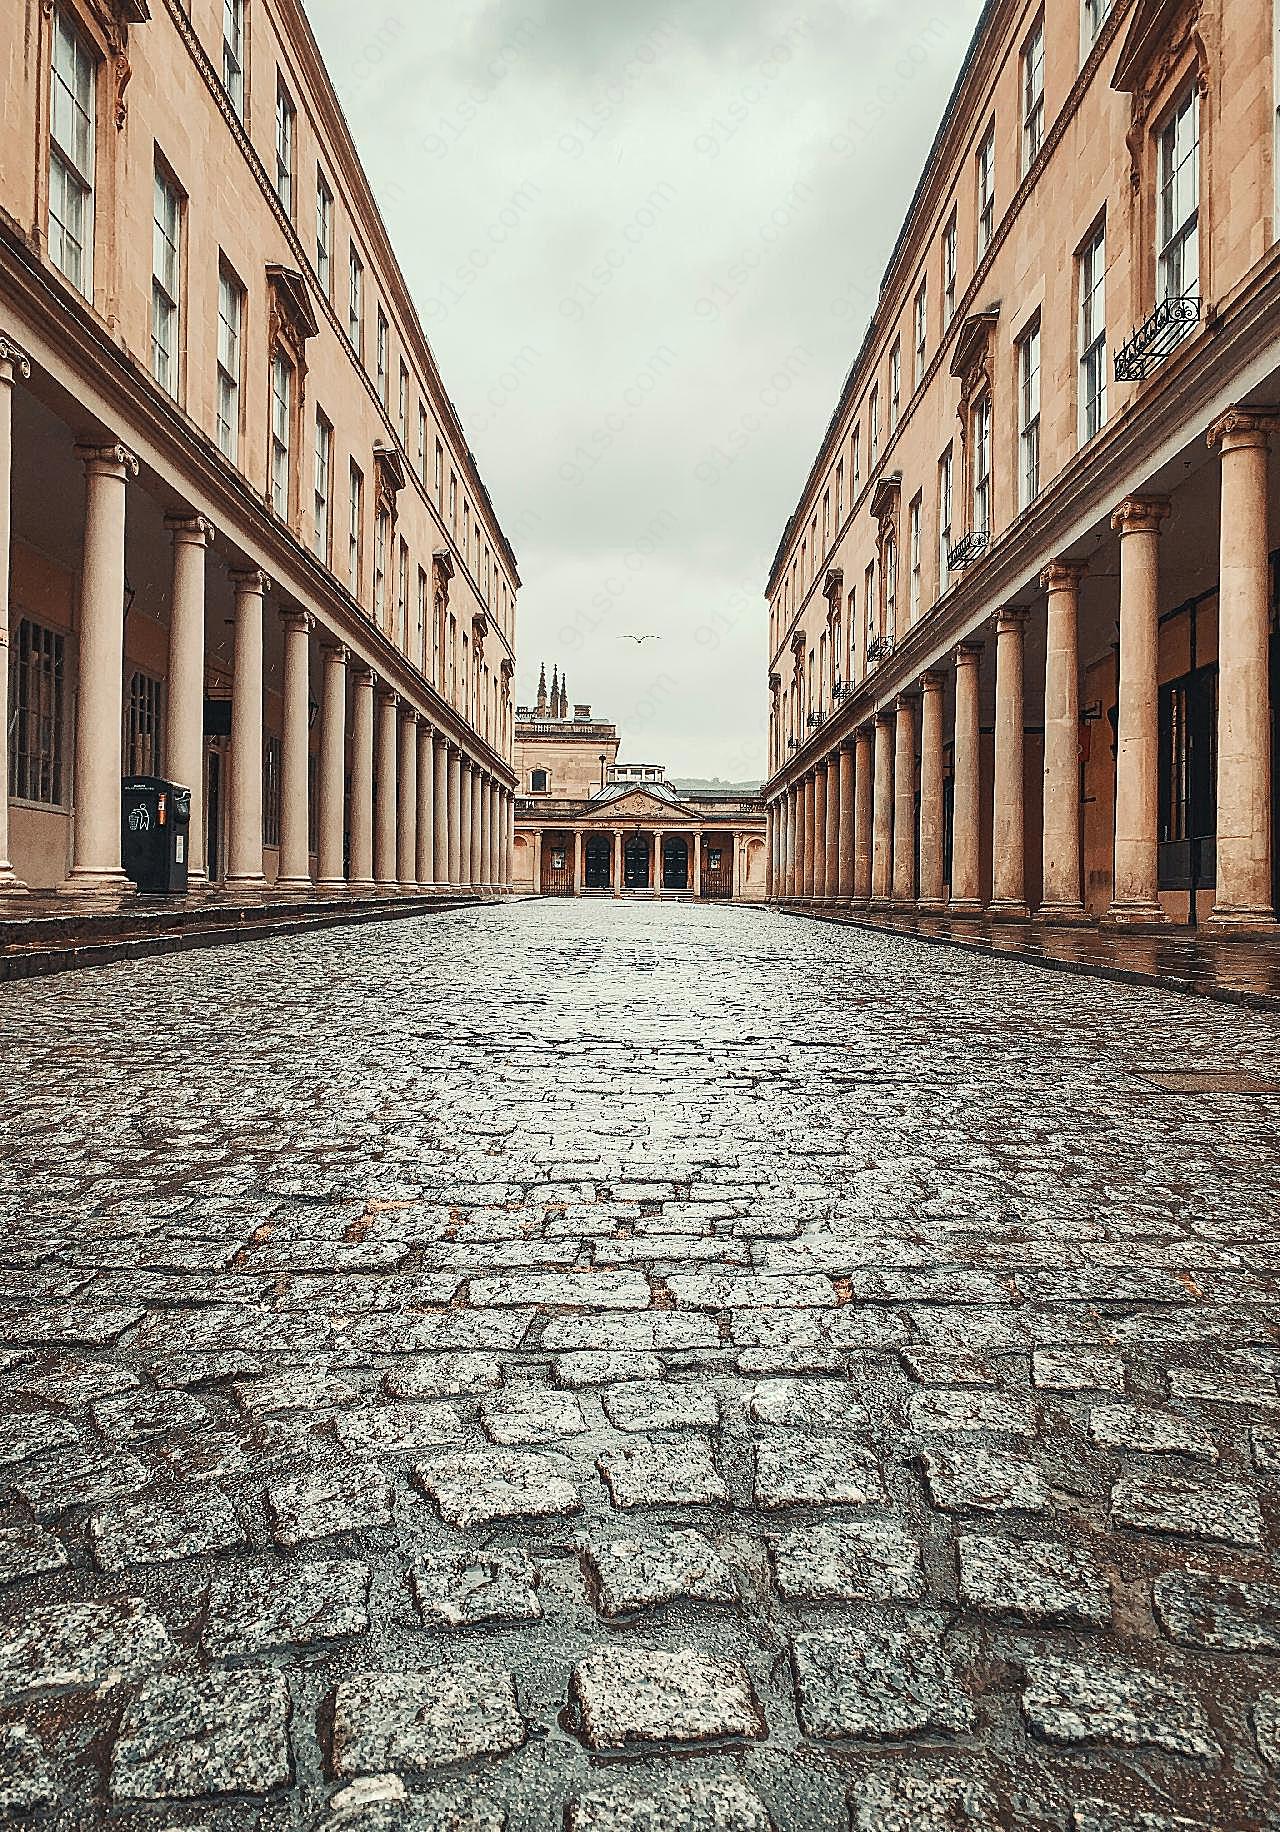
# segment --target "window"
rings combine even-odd
[[[161,774],[162,753],[161,732],[161,681],[142,671],[134,671],[130,677],[127,702],[124,753],[124,769],[126,774],[156,776]]]
[[[263,844],[270,847],[279,847],[281,835],[282,767],[282,743],[278,737],[270,736],[265,740],[263,756]]]
[[[10,654],[9,701],[9,753],[10,793],[15,799],[52,806],[64,806],[65,655],[63,635],[24,618],[17,625]]]
[[[861,427],[854,427],[852,442],[852,481],[851,504],[856,501],[860,492],[861,482]]]
[[[389,326],[383,310],[379,306],[376,321],[376,382],[378,397],[385,411],[390,411],[389,390]]]
[[[926,364],[928,310],[927,301],[927,281],[922,280],[915,297],[913,313],[914,323],[914,354],[913,387],[918,389],[923,381]]]
[[[277,195],[287,215],[293,217],[293,185],[296,112],[282,80],[278,73],[275,124],[276,184]]]
[[[449,524],[456,540],[457,532],[457,483],[456,474],[451,471],[449,481]]]
[[[349,298],[348,321],[349,341],[362,362],[364,355],[363,332],[363,264],[353,244],[349,254]]]
[[[830,512],[831,508],[830,491],[825,491],[823,498],[822,514],[823,528],[823,547],[825,552],[830,542]]]
[[[349,507],[348,584],[352,595],[359,599],[361,594],[362,575],[363,501],[363,475],[353,460],[350,466]]]
[[[1088,443],[1105,424],[1107,415],[1107,357],[1105,315],[1105,226],[1099,226],[1079,257],[1078,272],[1080,323],[1079,348],[1080,379],[1079,398],[1079,434],[1081,444]]]
[[[884,604],[885,614],[885,635],[890,644],[895,640],[898,578],[898,559],[896,542],[891,535],[885,542],[883,561]]]
[[[420,401],[418,412],[418,466],[419,474],[424,490],[428,484],[428,418],[425,406]]]
[[[942,245],[942,261],[944,308],[944,325],[949,324],[955,314],[957,298],[958,260],[958,219],[954,209],[944,231]]]
[[[401,446],[408,454],[409,373],[405,364],[401,361],[399,375],[398,412],[397,416],[398,432]]]
[[[1019,427],[1019,508],[1025,508],[1035,501],[1040,491],[1040,454],[1041,328],[1038,319],[1020,341],[1018,347]]]
[[[1023,106],[1022,167],[1024,174],[1029,171],[1040,151],[1043,141],[1045,113],[1044,84],[1045,41],[1044,17],[1041,13],[1024,45],[1021,58]]]
[[[96,108],[96,62],[83,39],[61,8],[55,10],[52,52],[48,253],[54,264],[83,295],[92,298],[92,259]]]
[[[244,22],[245,0],[223,0],[223,84],[237,118],[243,120],[245,94],[244,51]]]
[[[327,566],[330,562],[332,522],[332,463],[333,429],[323,413],[317,409],[315,451],[314,512],[314,534],[315,552]]]
[[[373,609],[375,623],[381,628],[384,621],[386,605],[386,584],[387,548],[390,529],[390,517],[385,509],[378,508],[375,515],[375,540],[373,582]]]
[[[991,528],[992,492],[992,404],[990,395],[986,395],[973,411],[973,533],[989,536]]]
[[[878,461],[880,445],[881,422],[880,390],[878,382],[872,389],[870,399],[870,464],[873,471]]]
[[[837,464],[835,476],[835,527],[837,535],[843,523],[844,513],[844,465],[842,460]]]
[[[1159,137],[1158,300],[1199,296],[1199,104],[1196,89],[1192,87],[1176,106]]]
[[[237,461],[240,424],[240,385],[244,290],[224,261],[219,262],[219,307],[217,366],[217,437],[220,450],[232,462]]]
[[[546,793],[549,787],[549,772],[545,769],[535,769],[531,771],[530,784],[530,793]]]
[[[1112,9],[1112,0],[1084,0],[1084,49],[1086,54],[1096,41]]]
[[[444,452],[442,442],[437,439],[435,443],[435,469],[434,476],[437,507],[442,515],[444,508],[443,482],[444,474]]]
[[[408,606],[409,550],[406,542],[402,537],[399,542],[397,584],[397,639],[404,652],[408,654]]]
[[[463,535],[462,550],[464,562],[469,568],[471,563],[471,551],[470,504],[464,499],[463,506]]]
[[[181,199],[176,187],[158,163],[154,175],[152,321],[151,328],[152,370],[156,380],[170,394],[177,397],[179,378],[179,300],[180,278]]]
[[[921,539],[922,535],[922,497],[918,494],[911,503],[909,511],[910,596],[909,603],[909,619],[913,622],[920,616],[922,595]]]
[[[322,173],[317,171],[316,224],[316,272],[326,299],[332,298],[332,266],[333,194]]]
[[[864,582],[864,604],[866,617],[868,645],[878,634],[875,623],[877,612],[876,585],[876,573],[875,562],[871,561],[865,569]]]
[[[993,241],[995,221],[995,125],[992,121],[982,141],[977,154],[977,254],[980,261]]]
[[[419,566],[417,576],[417,635],[416,658],[419,667],[425,674],[427,657],[426,646],[426,637],[428,621],[429,580],[425,570]]]
[[[271,369],[271,503],[274,513],[287,522],[289,513],[290,477],[290,432],[292,409],[293,375],[292,366],[281,352],[277,351],[273,357]]]
[[[890,362],[890,384],[889,429],[891,435],[898,427],[900,416],[902,363],[901,338],[896,338],[892,347]]]

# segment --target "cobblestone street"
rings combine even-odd
[[[1148,1077],[1221,1071],[1280,1082],[1280,1019],[759,911],[565,901],[508,905],[107,967],[0,992],[2,1291],[0,1322],[0,1808],[42,1826],[331,1832],[837,1832],[1232,1832],[1280,1825],[1280,1180],[1277,1095],[1172,1093]]]

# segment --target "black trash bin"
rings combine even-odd
[[[191,812],[191,790],[158,777],[125,777],[122,786],[122,862],[124,871],[143,894],[184,895],[188,889],[188,847]]]

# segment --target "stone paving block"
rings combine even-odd
[[[23,1724],[0,1725],[0,1815],[7,1817],[57,1806],[61,1793],[53,1774],[43,1745],[35,1733]]]
[[[817,1739],[898,1740],[919,1735],[961,1734],[974,1726],[973,1706],[944,1644],[945,1619],[931,1612],[916,1612],[882,1624],[858,1617],[837,1631],[802,1634],[793,1639],[792,1654],[801,1724],[806,1734]]]
[[[820,1275],[789,1275],[760,1273],[702,1272],[673,1274],[666,1281],[679,1306],[694,1309],[721,1310],[761,1308],[801,1309],[834,1307],[836,1300],[834,1289],[829,1279]]]
[[[754,1496],[757,1507],[774,1509],[797,1505],[828,1505],[859,1506],[884,1504],[886,1493],[881,1467],[873,1453],[861,1446],[815,1439],[788,1432],[758,1441],[755,1456]]]
[[[457,1407],[446,1404],[406,1404],[402,1405],[360,1405],[338,1415],[334,1428],[337,1439],[355,1457],[404,1456],[431,1445],[458,1439],[463,1435],[464,1427]]]
[[[849,1431],[867,1427],[871,1419],[852,1382],[827,1380],[774,1379],[757,1382],[748,1405],[748,1414],[752,1421],[761,1425],[823,1431]]]
[[[1266,1375],[1242,1362],[1238,1367],[1222,1368],[1172,1367],[1169,1371],[1169,1389],[1172,1399],[1220,1405],[1280,1408],[1280,1385],[1274,1375]]]
[[[294,1411],[314,1412],[323,1409],[351,1405],[358,1397],[358,1389],[348,1380],[324,1367],[282,1368],[261,1378],[235,1382],[234,1391],[237,1399],[246,1412],[260,1414]]]
[[[640,1353],[613,1352],[584,1349],[558,1355],[553,1365],[554,1378],[563,1386],[573,1388],[603,1387],[620,1383],[660,1381],[663,1374],[663,1364],[657,1356]]]
[[[921,1458],[930,1499],[934,1506],[950,1512],[1041,1512],[1048,1508],[1051,1494],[1039,1467],[1028,1458],[1011,1453],[974,1448],[950,1451],[928,1451]]]
[[[392,1511],[391,1486],[383,1472],[374,1467],[353,1467],[309,1473],[269,1489],[267,1499],[277,1543],[286,1547],[348,1531],[384,1526],[390,1523]]]
[[[1028,1402],[1016,1396],[977,1389],[951,1389],[931,1388],[910,1395],[906,1420],[910,1429],[921,1434],[1006,1434],[1029,1437],[1035,1433],[1035,1417]]]
[[[1084,1661],[1028,1659],[1022,1695],[1022,1710],[1032,1731],[1047,1741],[1066,1746],[1102,1746],[1137,1749],[1156,1749],[1214,1763],[1223,1755],[1203,1706],[1184,1685],[1131,1666],[1103,1660]]]
[[[599,1591],[601,1613],[610,1618],[650,1606],[680,1600],[705,1603],[734,1603],[739,1595],[731,1567],[708,1539],[696,1530],[680,1529],[648,1539],[630,1538],[595,1542],[586,1549],[586,1557]]]
[[[549,1351],[602,1350],[613,1353],[657,1351],[662,1354],[697,1349],[719,1349],[721,1338],[716,1317],[660,1310],[641,1313],[582,1316],[551,1316],[542,1329],[542,1345]]]
[[[1250,1438],[1253,1462],[1259,1472],[1271,1475],[1280,1475],[1280,1431],[1274,1431],[1258,1425],[1251,1429]]]
[[[0,1342],[27,1347],[103,1347],[115,1342],[144,1316],[143,1310],[138,1306],[68,1305],[37,1307],[27,1305],[16,1307],[0,1307]]]
[[[1167,1571],[1155,1578],[1153,1593],[1156,1615],[1166,1635],[1181,1645],[1214,1650],[1257,1653],[1280,1653],[1280,1586],[1189,1571]]]
[[[770,1547],[777,1586],[784,1598],[807,1601],[918,1601],[925,1593],[919,1543],[901,1526],[893,1522],[850,1520],[803,1527],[773,1539]]]
[[[109,1601],[50,1605],[23,1614],[16,1625],[0,1629],[0,1707],[51,1692],[106,1690],[163,1666],[176,1652],[164,1623],[134,1598],[123,1598]]]
[[[17,1391],[64,1408],[78,1408],[105,1396],[135,1388],[141,1383],[137,1373],[114,1362],[43,1357],[33,1365],[23,1369],[16,1383]]]
[[[986,1613],[1009,1614],[1031,1622],[1105,1629],[1111,1621],[1112,1605],[1110,1586],[1088,1549],[1050,1540],[1011,1541],[992,1535],[970,1535],[958,1540],[960,1594],[963,1600]]]
[[[501,1807],[476,1800],[470,1787],[410,1794],[399,1775],[379,1775],[359,1778],[338,1791],[330,1802],[330,1813],[318,1823],[317,1832],[506,1832],[508,1819]]]
[[[80,1437],[80,1429],[64,1416],[51,1412],[32,1411],[13,1411],[0,1418],[0,1468],[16,1465],[40,1453],[64,1448],[77,1443]]]
[[[69,1563],[66,1545],[53,1534],[38,1525],[5,1527],[0,1530],[0,1587],[64,1567]]]
[[[172,1433],[199,1429],[209,1418],[207,1407],[192,1394],[176,1389],[158,1392],[130,1391],[95,1401],[90,1409],[95,1423],[105,1437],[133,1444],[140,1443]]]
[[[485,1431],[493,1442],[504,1445],[550,1442],[580,1434],[587,1428],[580,1404],[574,1395],[524,1384],[507,1385],[503,1392],[483,1400],[481,1416]]]
[[[562,1458],[542,1452],[493,1450],[448,1453],[416,1465],[415,1475],[420,1486],[435,1502],[443,1520],[454,1526],[465,1528],[498,1520],[562,1516],[578,1512],[582,1504],[571,1464]]]
[[[970,1775],[932,1768],[918,1771],[905,1768],[878,1768],[854,1784],[851,1818],[852,1832],[1005,1832],[1006,1824],[993,1789]]]
[[[503,1551],[443,1551],[418,1555],[410,1574],[410,1583],[425,1627],[455,1628],[488,1622],[516,1623],[540,1620],[543,1614],[537,1591],[537,1568],[528,1553],[519,1549]]]
[[[247,1567],[238,1564],[215,1574],[210,1583],[202,1643],[214,1658],[251,1654],[360,1635],[368,1629],[369,1567],[355,1559],[308,1559],[295,1562],[276,1561]]]
[[[709,1658],[689,1647],[647,1648],[628,1643],[598,1648],[577,1663],[572,1674],[572,1693],[579,1710],[584,1741],[594,1750],[607,1750],[654,1743],[690,1744],[711,1740],[760,1738],[766,1734],[766,1724],[747,1673],[743,1667]]]
[[[579,1796],[568,1808],[567,1832],[773,1832],[773,1822],[758,1796],[736,1776],[721,1775],[691,1779],[671,1778],[659,1792],[636,1794],[620,1787],[597,1789]]]
[[[652,1299],[648,1280],[636,1271],[586,1271],[582,1272],[526,1272],[476,1278],[469,1280],[469,1302],[476,1307],[526,1307],[605,1310],[647,1310]]]
[[[91,1445],[79,1445],[55,1452],[22,1468],[13,1479],[13,1488],[38,1516],[50,1517],[74,1507],[95,1505],[135,1493],[147,1483],[147,1467],[131,1453],[103,1451]]]
[[[177,1495],[163,1500],[148,1498],[122,1503],[92,1517],[88,1527],[95,1561],[102,1571],[119,1572],[138,1566],[166,1563],[200,1555],[232,1551],[244,1544],[245,1532],[230,1502],[216,1490]]]
[[[1218,1461],[1218,1451],[1210,1433],[1193,1421],[1156,1407],[1112,1404],[1092,1407],[1089,1414],[1089,1435],[1093,1442],[1103,1448],[1150,1454],[1177,1454],[1214,1463]]]
[[[332,1767],[338,1776],[425,1772],[485,1757],[499,1757],[521,1747],[527,1732],[509,1673],[480,1664],[458,1663],[412,1671],[362,1672],[339,1682],[333,1702]]]
[[[975,1268],[958,1265],[914,1267],[863,1267],[854,1269],[850,1278],[856,1302],[894,1305],[932,1303],[947,1305],[1008,1306],[1018,1301],[1012,1280]]]
[[[1114,1524],[1151,1533],[1170,1534],[1249,1547],[1263,1545],[1263,1523],[1257,1495],[1250,1489],[1235,1484],[1194,1482],[1167,1477],[1123,1476],[1114,1485],[1111,1496],[1111,1515]]]
[[[1101,1800],[1087,1799],[1076,1803],[1072,1810],[1072,1832],[1231,1832],[1218,1822],[1211,1826],[1199,1819],[1193,1820],[1180,1815],[1117,1808]]]
[[[288,1736],[290,1709],[287,1683],[281,1674],[241,1669],[197,1675],[166,1675],[150,1680],[126,1707],[111,1755],[110,1792],[119,1800],[201,1799],[222,1794],[263,1795],[289,1785],[293,1775]]]
[[[912,1379],[925,1386],[958,1386],[991,1387],[998,1385],[997,1380],[987,1363],[977,1356],[963,1351],[947,1351],[925,1346],[912,1345],[901,1349],[898,1354],[903,1367]]]
[[[624,1432],[643,1432],[717,1428],[720,1422],[720,1409],[717,1394],[707,1387],[688,1382],[665,1382],[654,1380],[627,1382],[605,1388],[601,1394],[604,1411],[611,1424]]]
[[[1032,1367],[1034,1386],[1045,1390],[1071,1392],[1093,1391],[1123,1393],[1126,1388],[1124,1357],[1101,1349],[1038,1348],[1033,1352]]]
[[[493,1356],[464,1353],[440,1353],[415,1356],[388,1371],[384,1378],[385,1391],[392,1397],[407,1400],[456,1397],[486,1392],[502,1386],[502,1364]]]
[[[716,1466],[710,1441],[700,1438],[678,1440],[666,1439],[623,1443],[603,1453],[596,1461],[615,1508],[726,1503],[729,1494]]]
[[[1261,1693],[1255,1701],[1252,1713],[1252,1726],[1259,1753],[1271,1768],[1280,1768],[1280,1690]]]

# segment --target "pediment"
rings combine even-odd
[[[696,816],[681,804],[654,794],[639,786],[621,796],[590,808],[584,819],[594,825],[615,826],[621,823],[637,822],[655,824],[680,820],[696,821]]]

